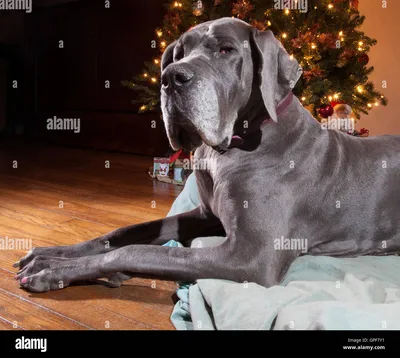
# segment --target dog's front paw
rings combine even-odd
[[[91,269],[92,265],[89,264],[89,259],[85,258],[77,258],[73,259],[69,258],[37,256],[19,271],[15,277],[15,279],[19,281],[21,287],[33,292],[45,292],[51,290],[58,290],[67,287],[73,282],[83,280],[89,280],[97,278],[96,270]]]
[[[67,256],[65,250],[66,247],[62,246],[52,246],[50,247],[44,247],[34,248],[28,252],[25,256],[18,261],[13,264],[13,267],[16,268],[22,269],[35,259],[35,258],[40,256],[57,257],[65,257]]]

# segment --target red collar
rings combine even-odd
[[[252,122],[249,127],[245,130],[239,135],[236,134],[232,136],[230,145],[228,149],[239,147],[244,143],[246,137],[250,134],[255,132],[269,123],[273,122],[269,115],[268,117],[259,119]],[[279,117],[287,108],[291,103],[294,95],[291,90],[278,105],[276,108],[277,117]]]

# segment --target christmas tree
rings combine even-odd
[[[359,119],[361,113],[367,114],[376,106],[388,104],[385,97],[375,89],[374,85],[368,78],[374,68],[367,66],[369,60],[368,55],[370,48],[376,44],[376,40],[369,37],[359,30],[365,19],[358,11],[358,0],[194,0],[179,0],[166,4],[166,14],[161,27],[155,30],[157,41],[155,48],[157,54],[152,61],[146,62],[143,72],[131,81],[123,81],[123,85],[138,92],[138,97],[134,102],[141,104],[139,112],[160,111],[159,99],[160,87],[160,58],[168,44],[179,38],[181,34],[197,24],[223,17],[236,17],[247,22],[260,30],[270,29],[291,55],[295,57],[303,69],[303,75],[293,90],[294,94],[300,98],[303,104],[318,119],[326,118],[333,114],[333,107],[339,103],[345,103],[351,107],[355,116]]]

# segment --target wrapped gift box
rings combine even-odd
[[[168,176],[169,174],[169,169],[170,165],[169,162],[169,158],[159,157],[155,157],[153,163],[153,176],[156,177],[157,175],[164,176]]]

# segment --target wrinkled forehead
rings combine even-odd
[[[244,42],[249,40],[250,26],[243,22],[235,19],[229,20],[222,21],[212,21],[197,25],[187,32],[182,35],[178,42],[178,44],[190,47],[194,46],[202,42],[209,41],[227,41],[237,45],[243,44]]]

